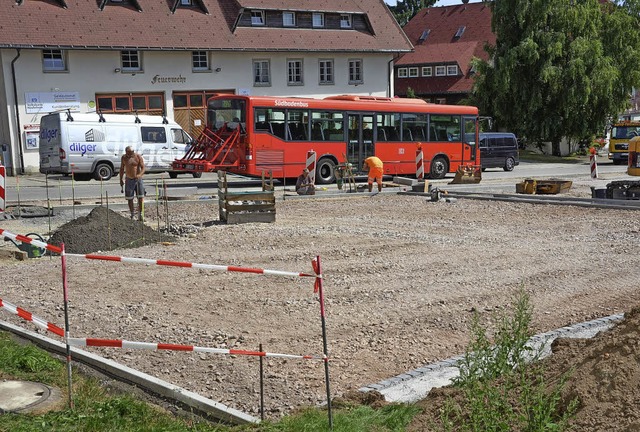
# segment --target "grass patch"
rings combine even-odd
[[[463,396],[462,401],[458,402],[452,398],[447,400],[441,416],[441,431],[534,431],[539,432],[546,431],[561,432],[567,430],[569,420],[576,414],[577,400],[572,401],[564,411],[560,406],[560,396],[570,372],[557,383],[549,385],[544,379],[544,369],[535,361],[540,359],[541,349],[535,350],[526,343],[531,335],[529,330],[532,314],[529,296],[520,288],[513,303],[513,316],[503,315],[495,317],[497,328],[492,342],[489,338],[487,329],[481,326],[476,313],[472,322],[472,341],[458,365],[461,374],[454,381],[454,385],[460,389]]]
[[[559,156],[546,155],[536,152],[529,150],[519,150],[519,159],[522,161],[532,162],[555,163],[569,163],[578,164],[585,163],[585,157],[583,156],[581,157],[577,155]]]
[[[198,419],[177,417],[156,406],[128,394],[117,393],[106,388],[97,379],[83,375],[77,368],[73,369],[73,390],[74,410],[66,409],[67,393],[66,366],[63,362],[31,344],[21,344],[15,341],[9,333],[0,332],[0,379],[34,381],[59,388],[63,394],[65,408],[39,415],[31,414],[4,413],[0,425],[0,432],[68,431],[107,432],[115,431],[124,432],[160,431],[173,432],[191,431],[202,432],[238,432],[249,431],[272,432],[323,432],[329,430],[327,412],[321,409],[309,408],[276,422],[266,421],[260,424],[229,427]],[[337,432],[403,432],[419,409],[412,405],[400,404],[391,404],[378,409],[362,405],[356,405],[333,411],[333,430]]]

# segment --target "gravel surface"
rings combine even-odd
[[[489,326],[493,312],[506,308],[521,285],[530,294],[534,309],[533,331],[537,333],[627,310],[639,300],[637,244],[640,222],[635,211],[469,200],[431,202],[424,197],[384,193],[371,197],[364,193],[328,198],[278,200],[276,223],[231,225],[219,223],[217,202],[177,203],[170,206],[170,222],[179,236],[173,241],[109,253],[119,255],[312,273],[311,260],[319,254],[323,269],[332,396],[338,395],[463,352],[469,339],[469,322],[477,310]],[[323,354],[319,303],[310,278],[294,278],[96,261],[68,258],[71,335],[75,337],[108,338],[252,350],[294,354]],[[259,416],[259,363],[256,357],[91,348],[87,349],[253,415]],[[0,297],[60,326],[63,322],[60,258],[44,258],[26,261],[0,260],[3,281]],[[265,359],[265,402],[268,418],[276,418],[300,406],[325,403],[324,367],[320,361]],[[0,221],[1,228],[18,233],[48,231],[46,218]],[[148,227],[157,228],[156,209],[149,204],[146,213]],[[5,313],[1,318],[32,329],[32,325]],[[588,189],[571,191],[574,195],[590,196]],[[167,223],[162,215],[160,229]]]

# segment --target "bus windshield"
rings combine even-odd
[[[208,103],[207,123],[216,129],[221,128],[226,122],[230,128],[236,128],[238,123],[244,124],[246,120],[246,100],[230,99],[212,99]]]

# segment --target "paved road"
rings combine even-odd
[[[101,183],[94,180],[72,182],[70,178],[57,175],[30,175],[32,176],[6,177],[6,200],[8,205],[46,200],[48,196],[53,205],[60,201],[74,199],[79,202],[109,196],[110,200],[120,200],[124,197],[120,189],[118,178],[113,178],[109,181]],[[481,187],[503,183],[513,187],[515,179],[530,178],[554,178],[571,179],[583,177],[589,178],[590,170],[589,164],[585,160],[582,164],[523,162],[511,172],[505,172],[500,169],[491,169],[483,172]],[[217,173],[205,173],[199,180],[187,175],[182,175],[175,179],[170,179],[167,173],[161,173],[145,175],[145,184],[149,198],[156,196],[156,186],[160,189],[160,195],[164,183],[167,187],[169,196],[182,194],[195,195],[217,195]],[[600,177],[609,181],[628,177],[626,173],[626,166],[614,165],[607,160],[600,159],[598,169]],[[228,175],[229,182],[241,187],[260,187],[260,179],[251,179],[241,176]],[[278,181],[275,189],[292,188],[294,180],[289,180],[288,184]],[[443,180],[433,181],[434,184],[447,184],[454,176],[450,174]],[[366,181],[363,177],[358,181]],[[329,185],[330,189],[336,185]]]

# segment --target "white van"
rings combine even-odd
[[[184,156],[188,145],[192,143],[191,137],[176,123],[160,116],[139,115],[102,114],[98,113],[80,114],[65,112],[60,112],[42,116],[40,124],[40,173],[50,173],[73,174],[77,180],[87,180],[92,177],[97,180],[108,180],[119,172],[121,159],[127,146],[132,146],[136,152],[142,155],[145,162],[146,172],[158,172],[169,171],[170,177],[175,178],[178,173],[171,170],[173,161]],[[200,177],[200,173],[193,173],[194,177]]]

